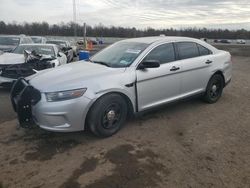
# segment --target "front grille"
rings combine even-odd
[[[13,79],[17,79],[21,77],[27,77],[36,73],[37,70],[38,71],[43,70],[49,68],[51,68],[55,65],[49,61],[52,59],[44,59],[42,60],[32,60],[26,63],[17,64],[9,65],[1,65],[0,70],[0,75],[4,77]],[[35,69],[36,71],[34,71]]]
[[[36,73],[33,69],[23,67],[19,67],[13,66],[14,67],[9,67],[2,69],[1,77],[2,76],[7,78],[16,79],[17,79],[21,77],[26,77]]]

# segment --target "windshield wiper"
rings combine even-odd
[[[112,67],[110,65],[104,62],[98,61],[91,61],[91,62],[99,64],[104,65],[108,67]]]

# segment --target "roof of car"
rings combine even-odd
[[[199,39],[190,38],[188,37],[184,37],[168,36],[156,36],[154,37],[147,37],[135,38],[122,40],[122,41],[131,42],[136,42],[145,43],[149,44],[157,42],[173,42],[190,41],[195,41]]]

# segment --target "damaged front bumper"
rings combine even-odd
[[[11,78],[7,78],[9,77],[2,76],[2,74],[5,68],[9,66],[10,65],[0,65],[0,86],[9,86],[13,83],[12,82],[16,80],[17,79]]]
[[[16,64],[0,64],[0,85],[11,85],[13,81],[17,80],[19,78],[24,78],[32,75],[37,73],[39,71],[55,67],[55,63],[52,61],[56,58],[39,56],[37,57],[32,59],[31,57],[27,62]],[[30,56],[32,55],[31,53]]]
[[[90,107],[93,102],[92,100],[84,96],[75,99],[55,102],[49,102],[47,101],[44,93],[39,91],[23,78],[19,78],[14,84],[12,88],[10,96],[14,111],[17,113],[20,126],[24,128],[31,128],[37,126],[41,128],[49,131],[62,132],[69,132],[80,131],[84,130],[85,126],[85,121],[88,111]]]
[[[13,108],[16,113],[17,113],[18,117],[19,125],[24,128],[30,128],[34,126],[35,124],[32,115],[32,106],[38,103],[41,99],[41,95],[40,91],[36,89],[32,86],[23,78],[19,78],[14,84],[11,90],[11,91],[10,95]]]

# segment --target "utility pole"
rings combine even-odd
[[[83,30],[84,46],[86,47],[87,46],[86,33],[86,23],[84,23]]]
[[[73,18],[74,28],[74,32],[75,42],[76,40],[77,31],[76,24],[76,4],[75,0],[73,0]]]

